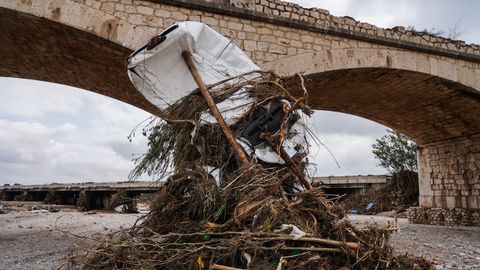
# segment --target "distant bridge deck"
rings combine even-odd
[[[95,182],[73,183],[57,183],[38,185],[18,185],[0,186],[0,191],[11,192],[30,192],[53,191],[115,191],[119,190],[138,191],[154,191],[158,190],[162,183],[157,181],[126,181],[122,182]],[[322,183],[325,188],[343,188],[358,189],[367,188],[373,185],[375,186],[387,184],[390,176],[380,175],[351,175],[349,176],[338,176],[312,177],[312,182]]]
[[[46,201],[49,193],[55,193],[58,197],[61,204],[78,205],[78,199],[82,193],[86,196],[88,201],[83,207],[87,209],[103,209],[108,207],[114,194],[120,191],[125,191],[127,196],[131,198],[136,198],[144,194],[152,194],[159,190],[163,183],[156,181],[126,181],[124,182],[96,182],[74,183],[56,183],[40,185],[8,185],[0,186],[0,200],[10,201],[14,200],[31,201]],[[389,180],[389,176],[379,175],[370,175],[366,176],[359,175],[355,176],[344,176],[312,177],[313,182],[321,183],[327,194],[350,194],[363,193],[371,189],[377,189],[385,185]]]
[[[312,180],[314,182],[320,182],[326,185],[352,185],[375,184],[379,184],[386,183],[390,177],[385,175],[350,175],[346,176],[335,176],[317,177],[313,177]]]
[[[158,190],[162,183],[155,181],[126,181],[124,182],[95,182],[73,183],[57,183],[38,185],[14,185],[0,186],[0,191],[12,192],[19,191],[64,191],[114,191],[122,189],[132,191],[154,191]]]
[[[56,183],[40,185],[21,185],[17,184],[0,186],[0,200],[7,201],[38,201],[52,204],[75,205],[82,209],[90,210],[93,209],[111,209],[117,205],[110,205],[114,202],[114,196],[119,192],[124,192],[124,196],[133,200],[146,196],[152,199],[151,195],[157,192],[161,186],[161,182],[151,181],[126,181],[124,182],[96,182],[74,183]]]
[[[370,189],[377,189],[382,187],[390,181],[391,177],[384,175],[351,175],[347,176],[339,176],[317,177],[313,177],[312,180],[315,183],[321,183],[327,193],[333,193],[337,194],[348,193],[363,193]]]

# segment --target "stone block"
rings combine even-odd
[[[456,202],[456,198],[453,196],[447,196],[445,197],[446,201],[446,207],[452,209],[450,208],[454,208],[457,207]]]

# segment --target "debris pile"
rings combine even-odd
[[[130,230],[118,232],[92,250],[72,258],[72,263],[82,265],[84,269],[337,269],[429,269],[430,263],[420,259],[394,256],[388,237],[395,227],[356,229],[344,215],[343,209],[332,200],[327,198],[319,187],[312,187],[305,173],[308,162],[307,129],[301,120],[312,113],[307,104],[307,93],[302,76],[288,79],[304,91],[301,97],[293,97],[288,90],[286,81],[272,73],[250,69],[257,67],[227,39],[224,47],[217,48],[220,53],[213,57],[214,63],[208,61],[210,53],[218,52],[211,43],[208,51],[203,51],[201,35],[213,30],[197,23],[187,22],[173,26],[135,53],[129,64],[130,75],[137,88],[153,103],[162,109],[159,119],[153,119],[142,131],[149,140],[149,151],[137,160],[138,164],[131,176],[137,176],[145,173],[168,178],[152,203],[150,212]],[[163,59],[161,63],[186,63],[192,74],[187,79],[176,81],[178,89],[192,89],[169,103],[153,94],[160,91],[178,94],[178,91],[167,91],[169,86],[158,77],[168,76],[169,67],[162,68],[167,74],[149,70],[156,62],[148,63],[149,59],[160,54],[179,58],[174,62]],[[204,74],[208,65],[217,71],[228,66],[229,60],[236,58],[234,67],[247,67],[247,70],[228,69],[222,73],[227,78],[219,80],[214,74]],[[184,39],[175,36],[201,26],[197,33]],[[205,42],[219,39],[215,44],[223,44],[223,37],[209,36]],[[188,87],[194,78],[198,86]],[[140,55],[139,62],[135,63],[135,55]],[[189,38],[197,42],[189,45]],[[167,47],[177,40],[176,46]],[[207,78],[216,78],[213,83]],[[215,67],[221,61],[222,67]]]
[[[397,173],[393,175],[391,180],[382,188],[370,190],[363,194],[347,195],[341,203],[346,210],[353,210],[360,214],[371,213],[375,213],[394,210],[402,212],[410,207],[418,205],[418,198],[419,194],[418,183],[418,173],[411,171],[404,171],[406,172]],[[375,206],[371,209],[367,209],[369,204],[373,204]]]
[[[8,213],[8,210],[6,205],[0,203],[0,214],[4,214]]]
[[[59,205],[63,204],[63,203],[60,196],[57,191],[53,190],[50,190],[45,197],[44,202],[46,204],[50,204]]]
[[[28,211],[29,211],[32,213],[53,213],[58,212],[61,210],[58,208],[52,207],[50,206],[34,205],[30,207],[28,207]]]
[[[28,196],[26,192],[24,192],[20,194],[15,196],[14,199],[14,201],[28,201]]]
[[[136,200],[128,196],[125,190],[120,190],[112,196],[110,200],[108,208],[113,211],[123,213],[133,213],[137,211],[136,206]]]

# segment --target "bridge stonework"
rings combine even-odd
[[[403,132],[423,146],[419,151],[421,207],[455,207],[480,209],[479,183],[480,105],[480,46],[417,32],[407,31],[402,27],[384,29],[346,17],[336,17],[321,9],[306,9],[294,4],[275,0],[159,0],[143,1],[119,0],[0,0],[0,76],[20,77],[55,82],[75,86],[115,98],[154,113],[156,109],[135,90],[126,77],[125,60],[130,52],[176,21],[192,20],[204,22],[236,43],[260,66],[286,76],[302,73],[307,79],[309,102],[313,108],[343,112],[367,118]]]
[[[419,174],[420,174],[420,184],[426,192],[423,193],[420,198],[421,205],[426,207],[447,208],[473,208],[480,209],[480,136],[475,136],[471,138],[464,138],[422,146],[418,153],[419,159],[421,163]]]

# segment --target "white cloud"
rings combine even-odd
[[[0,178],[0,183],[9,183],[18,182],[25,183],[86,181],[104,181],[125,180],[133,166],[132,160],[114,146],[127,139],[117,137],[118,133],[113,133],[98,140],[96,132],[85,130],[79,130],[74,126],[68,123],[53,127],[48,127],[40,123],[13,122],[6,120],[0,120],[0,139],[2,143],[0,147],[0,170],[2,174]],[[125,143],[131,151],[143,152],[145,148],[145,141],[138,140],[142,143],[131,144]]]
[[[150,115],[143,111],[121,102],[93,93],[75,88],[42,82],[14,79],[0,78],[0,151],[0,183],[35,183],[85,181],[110,181],[125,180],[133,167],[132,156],[126,152],[140,154],[146,150],[146,139],[138,136],[131,144],[126,138],[134,127]]]
[[[312,148],[311,155],[316,166],[314,171],[316,175],[347,175],[370,174],[383,174],[387,172],[383,169],[376,166],[377,162],[372,153],[371,146],[375,141],[375,137],[340,134],[320,134],[318,135],[321,140],[330,150],[333,153],[334,159],[324,146],[320,145],[313,145]],[[334,158],[338,161],[339,168]]]
[[[57,84],[36,81],[11,78],[0,78],[0,114],[7,114],[16,116],[31,117],[41,117],[48,113],[55,113],[72,114],[78,112],[82,105],[81,93],[75,88]]]
[[[342,113],[322,111],[317,111],[307,123],[318,138],[324,145],[311,142],[311,161],[316,165],[310,167],[310,171],[315,175],[346,175],[369,174],[384,174],[385,170],[376,166],[377,162],[373,156],[371,146],[375,141],[375,139],[383,136],[386,132],[386,127],[371,121],[358,117]],[[337,165],[335,158],[338,162],[340,169]],[[326,148],[330,149],[331,155],[329,152]]]

